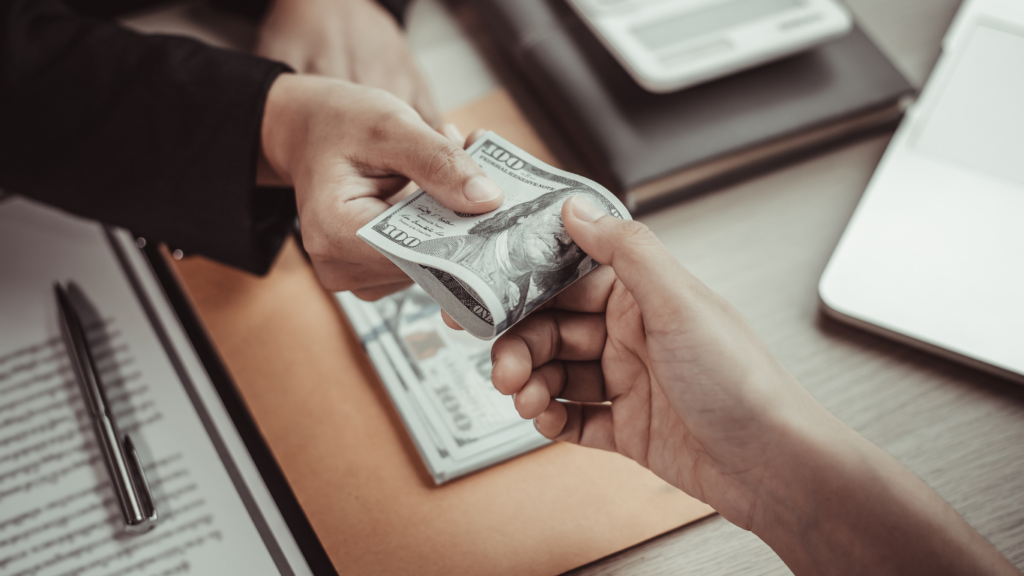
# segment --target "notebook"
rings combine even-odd
[[[900,99],[913,93],[912,87],[861,30],[801,54],[728,77],[670,94],[653,94],[638,86],[562,0],[481,0],[470,5],[471,14],[486,33],[490,45],[523,81],[515,94],[535,125],[546,138],[563,140],[557,152],[568,159],[571,169],[580,169],[622,197],[632,212],[643,212],[664,203],[777,165],[790,157],[872,130],[894,126],[904,110]]]

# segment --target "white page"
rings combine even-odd
[[[0,202],[0,574],[15,576],[71,575],[292,574],[263,515],[241,495],[191,401],[99,225],[66,216],[17,197]],[[143,535],[124,535],[120,512],[60,337],[53,282],[74,280],[102,318],[102,326],[93,325],[88,331],[113,410],[124,433],[132,434],[152,489],[159,518],[155,529]]]

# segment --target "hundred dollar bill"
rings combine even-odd
[[[461,214],[444,207],[421,189],[360,229],[358,235],[398,265],[457,322],[476,338],[490,339],[505,331],[546,301],[599,265],[572,241],[561,223],[561,208],[566,199],[580,193],[614,217],[630,219],[628,211],[614,195],[595,182],[545,164],[490,131],[475,142],[467,152],[505,192],[505,201],[499,209],[484,215]]]
[[[490,382],[490,343],[450,329],[441,320],[439,307],[418,285],[371,303],[362,301],[348,293],[338,293],[337,297],[355,329],[435,482],[439,484],[519,455],[549,443],[530,423],[519,417],[511,398],[501,395]]]

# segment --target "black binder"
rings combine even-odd
[[[535,100],[522,106],[536,126],[554,128],[575,157],[567,163],[579,167],[620,196],[633,211],[650,209],[672,200],[779,165],[782,161],[832,143],[877,129],[893,127],[902,115],[904,97],[913,94],[913,88],[861,30],[803,53],[715,81],[670,94],[651,94],[636,84],[563,0],[478,0],[468,5],[494,45],[527,87],[514,96]]]
[[[148,243],[142,250],[153,272],[234,424],[262,478],[313,574],[320,576],[337,576],[337,572],[302,508],[220,357],[178,280],[156,243]],[[123,266],[129,271],[129,266],[119,254]],[[136,285],[136,292],[144,299],[141,289]]]

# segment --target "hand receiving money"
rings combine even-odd
[[[506,200],[498,210],[482,215],[470,215],[449,210],[421,189],[360,229],[357,235],[385,255],[422,287],[456,322],[477,338],[488,339],[497,336],[598,265],[571,240],[561,223],[561,206],[568,197],[582,194],[615,218],[631,219],[625,207],[607,190],[591,180],[557,169],[542,162],[490,131],[472,143],[467,152],[505,192]]]

